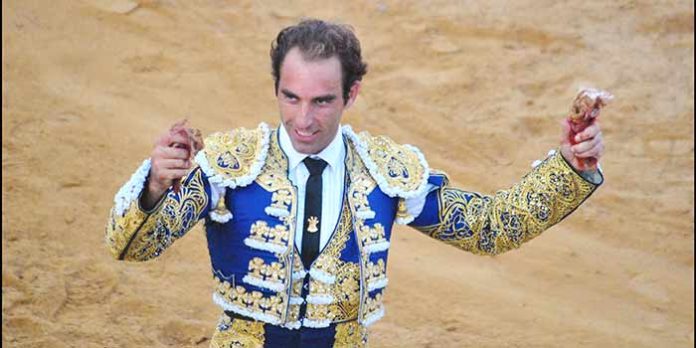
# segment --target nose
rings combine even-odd
[[[296,124],[297,128],[302,129],[306,129],[310,127],[313,122],[313,109],[311,103],[302,103],[301,107],[300,112],[296,120]]]

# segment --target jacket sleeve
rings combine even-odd
[[[140,205],[140,200],[150,169],[150,161],[146,160],[126,184],[117,193],[106,227],[106,244],[114,258],[119,260],[136,261],[144,261],[152,259],[158,256],[176,240],[180,238],[208,213],[210,198],[210,187],[205,175],[199,167],[192,169],[186,177],[182,178],[182,183],[180,191],[176,193],[169,189],[152,210],[146,211]]]
[[[519,182],[506,190],[501,190],[491,196],[450,187],[446,175],[432,172],[429,182],[438,188],[429,193],[422,211],[416,219],[409,225],[433,238],[476,254],[495,255],[517,248],[566,217],[588,198],[603,181],[602,173],[598,171],[596,181],[592,182],[577,173],[566,161],[558,150],[539,164]]]

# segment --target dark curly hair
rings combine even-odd
[[[302,20],[299,24],[284,28],[277,36],[271,47],[270,54],[272,65],[272,73],[275,85],[275,92],[277,96],[281,65],[286,55],[292,48],[297,47],[301,50],[305,59],[327,59],[337,55],[342,67],[342,83],[344,104],[348,101],[349,90],[355,81],[360,81],[367,71],[367,64],[362,61],[360,43],[350,26],[337,24],[315,19]]]

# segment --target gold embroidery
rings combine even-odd
[[[151,226],[141,226],[149,216],[139,208],[137,200],[133,200],[122,216],[117,215],[112,208],[106,230],[106,242],[107,246],[116,259],[122,254],[139,228],[151,228],[154,224],[154,220],[149,221]]]
[[[354,172],[355,174],[351,179],[351,185],[349,193],[351,199],[351,203],[354,205],[356,217],[363,216],[364,213],[370,214],[374,214],[369,205],[367,196],[369,195],[376,186],[376,182],[371,178],[364,167],[361,170]],[[356,163],[352,168],[358,167],[358,162],[361,166],[363,161],[360,161],[359,157],[351,156]]]
[[[283,263],[273,262],[269,265],[266,264],[263,259],[258,257],[254,257],[254,258],[250,260],[248,268],[249,271],[248,276],[259,279],[263,281],[271,282],[276,283],[284,283],[286,278],[285,275],[285,267]]]
[[[374,297],[367,296],[364,306],[363,314],[363,318],[368,318],[373,315],[375,315],[382,309],[383,303],[383,296],[382,292],[378,292]]]
[[[226,315],[223,316],[218,327],[211,340],[210,348],[252,348],[263,347],[265,340],[265,324],[261,322],[238,319],[231,319]]]
[[[292,287],[292,296],[296,297],[300,297],[302,296],[302,292],[303,280],[305,278],[301,278],[299,279],[294,281]]]
[[[387,242],[384,227],[380,223],[376,223],[372,228],[368,225],[364,225],[360,226],[360,233],[363,244],[365,246],[372,244],[383,243]]]
[[[335,317],[335,313],[331,311],[329,305],[323,304],[311,304],[310,302],[307,306],[305,317],[308,319],[319,321],[323,321],[327,320],[331,322]]]
[[[401,218],[404,219],[410,217],[406,206],[405,199],[401,198],[399,198],[398,203],[397,214],[397,218]]]
[[[223,215],[231,214],[229,210],[227,208],[225,204],[225,199],[224,195],[220,197],[219,197],[218,201],[214,210],[217,214],[222,216]]]
[[[359,212],[368,205],[367,196],[376,185],[375,181],[367,174],[367,169],[359,156],[354,156],[352,151],[348,151],[347,156],[352,169],[351,173],[358,179],[352,182],[349,189],[349,204],[355,218],[354,223],[355,223],[354,230],[358,240],[358,246],[360,250],[360,261],[359,270],[362,270],[356,278],[359,292],[357,312],[362,320],[377,310],[377,307],[381,306],[381,291],[377,302],[369,296],[369,292],[367,289],[369,273],[372,268],[369,261],[369,250],[366,249],[367,242],[372,240],[372,235],[378,241],[383,235],[376,226],[372,229],[365,224],[365,219]],[[363,288],[358,285],[361,283],[366,285]]]
[[[494,196],[485,196],[453,188],[443,187],[438,198],[441,209],[439,213],[440,223],[431,226],[415,227],[434,238],[442,240],[459,248],[478,254],[498,254],[518,247],[523,243],[532,239],[561,220],[579,206],[594,190],[596,186],[584,180],[572,170],[558,152],[543,162],[510,189],[498,191]]]
[[[177,239],[181,237],[198,222],[201,214],[208,204],[208,198],[206,194],[200,168],[196,167],[184,180],[185,184],[179,193],[170,192],[158,207],[149,216],[140,209],[138,200],[134,200],[123,216],[116,216],[112,210],[109,224],[107,224],[107,244],[114,255],[121,254],[125,260],[144,261],[158,256]]]
[[[330,306],[331,313],[334,313],[334,320],[339,321],[357,319],[359,307],[360,281],[360,274],[359,265],[354,263],[341,263],[340,270],[336,276],[336,283],[334,284],[332,292],[335,300]]]
[[[239,128],[232,131],[223,133],[214,133],[205,139],[204,153],[209,164],[216,174],[221,176],[226,179],[242,177],[251,174],[252,167],[263,148],[264,137],[259,129],[253,129]]]
[[[334,347],[339,348],[345,348],[349,347],[354,348],[361,348],[367,346],[367,329],[356,321],[350,321],[348,322],[336,324],[336,333],[334,337]]]
[[[233,287],[229,282],[221,280],[215,276],[216,284],[216,293],[221,296],[228,302],[234,306],[259,314],[272,317],[280,321],[285,308],[287,299],[284,293],[280,292],[276,295],[264,297],[264,294],[258,291],[247,291],[243,286],[237,286]]]
[[[317,226],[319,222],[319,220],[316,216],[312,216],[308,218],[308,222],[307,220],[308,226],[307,231],[311,233],[314,233],[318,231],[318,227]]]
[[[286,247],[288,242],[288,227],[284,224],[279,224],[272,228],[268,226],[267,222],[263,221],[257,221],[256,223],[252,224],[250,234],[248,238],[255,241],[263,243],[268,243],[280,247]]]
[[[382,281],[386,280],[386,265],[383,259],[379,259],[376,263],[368,262],[367,268],[366,280],[368,284],[373,283],[378,281]]]
[[[272,195],[272,202],[270,206],[272,208],[281,210],[289,214],[289,207],[293,202],[293,196],[290,191],[291,190],[278,188],[281,185],[276,182],[275,178],[272,183],[266,187],[271,187],[275,190]]]
[[[421,162],[416,152],[410,149],[406,146],[397,144],[389,138],[384,136],[372,136],[366,132],[361,132],[359,136],[366,146],[370,159],[376,164],[376,169],[386,180],[389,186],[405,191],[413,191],[419,189],[426,169]]]
[[[285,265],[292,265],[292,267],[285,267],[285,279],[286,291],[281,295],[285,297],[301,297],[302,285],[302,279],[294,280],[291,273],[304,270],[301,260],[298,256],[294,243],[296,207],[296,190],[287,176],[287,160],[277,141],[277,129],[270,132],[268,152],[264,166],[260,174],[254,181],[266,191],[273,192],[269,208],[282,213],[277,215],[282,223],[275,228],[283,230],[280,241],[276,246],[285,248],[285,252],[277,255]],[[290,304],[287,311],[282,311],[281,321],[285,323],[292,323],[299,320],[300,304]],[[279,241],[276,234],[275,241]],[[286,283],[291,281],[291,285]]]
[[[359,307],[360,279],[360,270],[358,264],[341,261],[340,256],[348,241],[352,232],[352,224],[349,207],[344,205],[335,234],[313,264],[312,268],[327,274],[335,276],[335,281],[330,284],[325,283],[314,278],[310,278],[309,296],[331,296],[334,300],[326,304],[307,304],[306,318],[319,321],[329,320],[335,322],[356,319]]]

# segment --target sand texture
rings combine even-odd
[[[395,229],[392,242],[385,318],[371,328],[371,347],[691,347],[694,343],[694,8],[691,1],[554,1],[550,0],[418,1],[231,1],[21,0],[2,3],[2,347],[207,347],[220,312],[210,299],[213,282],[204,232],[200,224],[152,263],[124,263],[113,260],[104,245],[104,228],[115,193],[151,150],[157,137],[184,116],[203,133],[278,121],[268,51],[276,32],[306,15],[351,23],[360,37],[369,67],[358,102],[344,115],[344,123],[420,147],[432,167],[447,171],[456,186],[488,194],[510,186],[530,169],[530,163],[558,145],[562,120],[579,86],[590,85],[611,90],[617,97],[600,116],[608,151],[601,162],[607,179],[604,186],[569,218],[520,249],[492,258],[467,254],[402,226]]]

